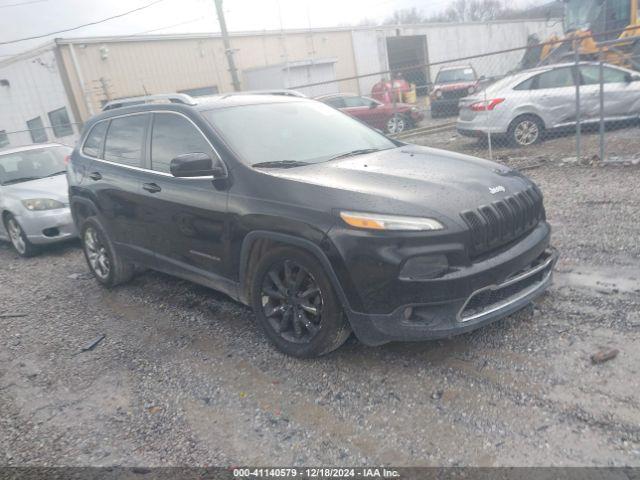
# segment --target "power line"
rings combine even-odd
[[[16,7],[19,6],[31,4],[35,3],[39,3],[44,2],[49,0],[33,0],[29,1],[10,4],[0,5],[0,8]]]
[[[155,1],[132,10],[119,14],[100,20],[88,23],[74,27],[70,28],[39,35],[12,40],[8,41],[0,42],[0,45],[12,44],[24,41],[37,39],[71,31],[77,30],[88,26],[92,26],[98,24],[103,23],[110,20],[122,17],[135,12],[148,8],[165,0],[155,0]]]
[[[192,23],[207,18],[204,15],[193,19],[178,23],[161,27],[132,34],[134,36],[141,35],[167,29]]]

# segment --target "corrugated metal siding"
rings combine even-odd
[[[231,81],[221,38],[205,38],[201,39],[176,39],[147,41],[75,44],[76,55],[94,110],[99,111],[102,101],[129,96],[170,92],[198,87],[217,86],[220,92],[232,91]],[[263,66],[303,60],[336,57],[335,74],[338,78],[356,75],[350,31],[335,32],[305,33],[277,35],[232,37],[236,64],[242,79],[242,70]],[[60,45],[61,52],[68,70],[74,93],[84,119],[89,116],[69,51],[69,45]],[[357,81],[348,81],[339,83],[338,88],[343,91],[352,91],[357,88]]]

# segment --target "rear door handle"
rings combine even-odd
[[[102,175],[98,172],[93,172],[89,174],[89,177],[93,180],[97,181],[102,179]]]
[[[156,193],[161,191],[161,187],[154,183],[144,183],[142,186],[143,189],[151,193]]]

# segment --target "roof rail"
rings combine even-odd
[[[289,89],[267,89],[263,90],[252,90],[236,92],[230,92],[222,94],[220,98],[227,98],[232,96],[241,95],[272,95],[287,96],[304,98],[307,96],[302,93],[295,90]]]
[[[171,94],[159,94],[124,98],[108,102],[103,106],[102,110],[105,111],[128,106],[145,104],[150,103],[179,103],[187,105],[196,105],[197,103],[192,97],[186,94],[173,93]]]

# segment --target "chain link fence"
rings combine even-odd
[[[565,162],[611,162],[638,163],[640,159],[639,117],[640,113],[640,37],[638,27],[628,27],[622,30],[592,36],[578,32],[563,40],[554,39],[543,43],[532,41],[516,47],[431,62],[415,63],[415,53],[403,55],[402,46],[408,43],[391,41],[404,36],[385,37],[387,49],[393,49],[394,67],[387,70],[309,83],[296,83],[313,66],[319,72],[350,71],[343,63],[351,61],[347,55],[330,68],[315,58],[300,66],[295,61],[283,70],[283,89],[297,90],[359,119],[375,128],[407,141],[494,159],[506,157],[548,158]],[[79,136],[82,126],[80,122],[51,125],[29,124],[38,118],[26,122],[24,131],[0,131],[0,149],[35,143],[54,142],[73,144]],[[143,75],[133,64],[125,69],[120,57],[100,47],[101,62],[113,62],[109,68],[120,68],[124,75],[99,82],[109,98],[126,91],[127,80]],[[174,85],[176,90],[196,95],[217,94],[219,88],[182,90]],[[241,71],[244,81],[259,74],[272,75],[272,70]],[[167,63],[159,62],[154,78],[160,78]],[[151,87],[143,93],[162,93],[145,77]],[[144,42],[134,44],[137,52],[145,51]],[[208,52],[200,45],[199,55],[204,58]]]
[[[38,125],[33,125],[29,128],[24,130],[12,131],[0,130],[0,152],[7,149],[35,144],[56,143],[73,146],[79,137],[82,130],[82,124],[78,123],[71,123],[52,126]]]
[[[640,74],[639,70],[640,44],[629,32],[635,34],[636,27],[628,27],[623,38],[603,41],[596,36],[584,35],[541,43],[530,43],[521,47],[432,63],[405,65],[400,68],[366,75],[380,77],[370,91],[359,94],[337,93],[317,98],[391,135],[407,141],[491,158],[522,157],[557,160],[567,163],[640,163]],[[292,89],[305,89],[329,84],[336,92],[341,79],[335,81],[298,85]],[[523,69],[533,58],[535,67]],[[434,81],[422,83],[428,77]]]

